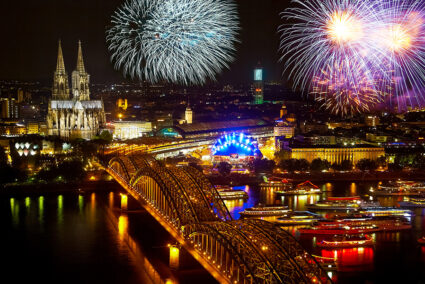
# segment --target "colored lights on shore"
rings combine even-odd
[[[233,133],[231,134],[227,134],[218,139],[215,145],[213,146],[212,151],[213,155],[227,155],[236,154],[242,156],[257,156],[260,152],[255,142],[249,138],[248,139],[244,133]]]

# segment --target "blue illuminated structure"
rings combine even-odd
[[[256,141],[249,138],[243,133],[234,133],[228,134],[222,136],[215,144],[212,149],[212,154],[215,156],[228,156],[231,158],[239,158],[260,156],[261,153],[257,146]]]

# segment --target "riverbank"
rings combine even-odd
[[[303,182],[307,180],[318,183],[323,182],[327,182],[350,181],[354,182],[375,181],[386,181],[399,179],[404,180],[421,181],[425,181],[425,171],[399,171],[395,172],[339,172],[335,173],[331,172],[320,172],[316,173],[312,172],[308,173],[297,173],[273,174],[273,176],[285,179],[292,180],[294,183]],[[243,185],[256,185],[264,180],[260,175],[256,176],[240,174],[232,174],[225,177],[218,175],[209,175],[208,178],[213,185],[230,185],[234,186]]]
[[[21,195],[35,195],[51,193],[58,194],[56,193],[77,192],[84,192],[107,191],[115,190],[120,187],[114,180],[111,181],[102,180],[98,181],[92,181],[72,182],[64,183],[66,182],[57,183],[59,182],[51,183],[39,183],[17,184],[8,184],[3,186],[0,190],[0,196]]]

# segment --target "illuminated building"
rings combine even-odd
[[[205,138],[216,137],[237,131],[241,131],[247,133],[264,137],[268,137],[272,136],[273,130],[273,124],[260,119],[245,119],[243,120],[222,121],[212,122],[207,122],[187,124],[177,125],[170,127],[161,128],[157,131],[156,136],[164,137],[183,138],[189,139],[194,138]]]
[[[128,107],[128,103],[127,99],[121,99],[121,98],[117,100],[116,104],[117,108],[122,109],[124,111],[126,111]]]
[[[39,123],[37,122],[28,122],[26,125],[27,130],[27,134],[39,134]]]
[[[16,100],[10,96],[7,98],[2,98],[0,99],[1,109],[1,118],[6,119],[18,119],[19,117],[19,107]]]
[[[59,42],[57,66],[54,76],[52,92],[52,99],[48,105],[47,125],[49,130],[49,135],[56,135],[66,138],[79,138],[90,139],[94,137],[105,122],[104,106],[102,101],[98,100],[90,100],[89,82],[90,76],[85,70],[81,46],[81,42],[79,42],[77,62],[76,70],[72,72],[72,98],[70,98],[70,89],[68,83],[68,75],[65,69],[64,60],[60,40]]]
[[[274,136],[277,137],[291,138],[294,136],[295,132],[295,126],[290,122],[284,119],[281,119],[277,121],[274,127]]]
[[[242,164],[261,156],[261,153],[259,149],[256,141],[250,138],[243,133],[233,133],[224,135],[217,140],[215,144],[212,148],[213,162],[215,163],[224,162],[222,161],[228,162],[232,164]]]
[[[152,132],[152,123],[150,122],[136,121],[115,121],[114,123],[114,127],[113,138],[116,139],[124,140],[138,138],[144,136],[145,136],[149,133]]]
[[[365,118],[365,122],[366,126],[373,127],[375,127],[379,125],[380,124],[380,120],[379,117],[375,116],[366,116]]]
[[[185,111],[185,120],[187,124],[192,124],[193,120],[193,112],[189,105],[188,105]]]
[[[287,111],[286,105],[284,104],[283,104],[280,110],[280,118],[282,118],[287,115],[288,112]]]
[[[326,160],[332,164],[335,163],[340,163],[345,160],[349,160],[355,165],[359,160],[364,159],[376,160],[380,157],[385,155],[385,150],[381,147],[377,147],[369,145],[341,146],[337,145],[327,146],[309,146],[290,146],[288,150],[289,150],[290,154],[290,158],[297,159],[305,159],[311,163],[315,159],[319,159]]]
[[[13,136],[17,136],[26,134],[26,127],[23,125],[16,123],[12,122],[14,123],[6,123],[0,124],[0,135]]]
[[[264,93],[263,74],[263,69],[261,68],[257,68],[255,69],[254,70],[254,79],[253,88],[254,104],[258,105],[259,104],[263,104],[264,100]]]

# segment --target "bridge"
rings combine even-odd
[[[233,220],[223,201],[214,187],[202,173],[191,167],[184,167],[166,166],[152,157],[143,155],[118,156],[110,160],[107,169],[108,173],[131,195],[142,204],[147,211],[213,276],[221,283],[332,283],[326,273],[309,253],[305,251],[292,235],[268,222],[256,219],[238,220]]]

